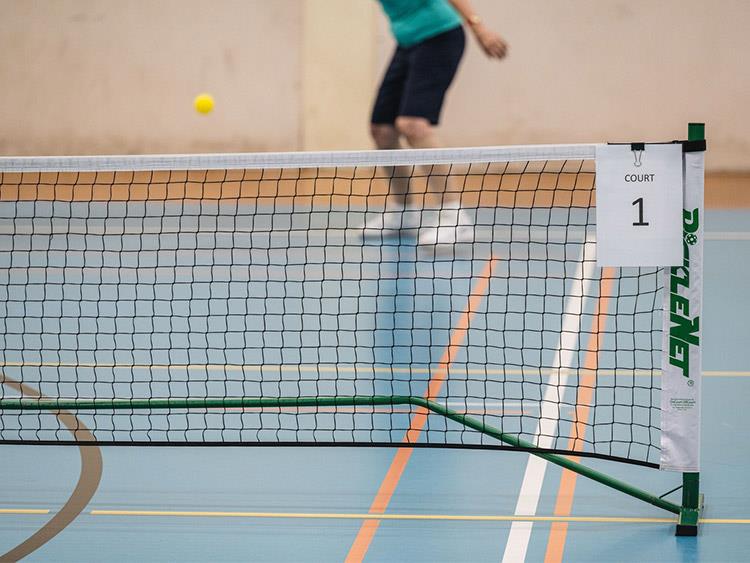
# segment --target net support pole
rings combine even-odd
[[[413,405],[439,415],[539,457],[616,490],[674,514],[681,514],[681,506],[582,464],[566,456],[540,451],[531,443],[486,424],[481,420],[457,412],[435,401],[413,396],[375,396],[319,397],[310,396],[278,398],[248,397],[224,398],[162,398],[140,399],[92,399],[0,398],[0,409],[35,411],[64,410],[92,410],[188,409],[233,408],[288,408],[354,406],[392,406]]]
[[[703,496],[700,492],[698,472],[683,472],[682,499],[682,504],[676,531],[676,536],[697,536],[698,525],[703,506]]]
[[[682,477],[682,498],[680,514],[676,530],[676,536],[696,536],[698,531],[698,525],[704,502],[703,496],[700,492],[700,476],[699,472],[683,472]],[[690,123],[688,126],[688,141],[700,141],[705,140],[705,123]]]

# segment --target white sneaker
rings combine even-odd
[[[419,228],[421,215],[420,211],[411,209],[396,209],[387,211],[380,213],[369,213],[370,217],[363,228],[365,236],[373,236],[377,235],[392,236],[402,229],[415,229]]]
[[[461,242],[473,242],[474,238],[474,230],[471,219],[466,211],[461,209],[457,206],[451,206],[441,210],[436,217],[430,217],[431,221],[428,220],[421,230],[418,243],[422,245],[451,244]]]

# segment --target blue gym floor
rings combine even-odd
[[[96,493],[78,517],[30,554],[28,561],[344,561],[350,553],[395,455],[395,449],[380,448],[102,447],[103,471]],[[744,319],[750,305],[745,289],[750,275],[750,211],[707,211],[705,262],[703,421],[701,485],[707,501],[699,537],[675,538],[672,515],[580,477],[577,481],[570,517],[559,517],[568,524],[563,553],[564,561],[745,561],[750,553],[750,487],[745,483],[750,463],[750,448],[742,432],[750,423],[744,397],[750,396],[750,351]],[[511,452],[414,449],[364,557],[366,561],[499,561],[519,552],[519,546],[507,546],[513,520],[530,520],[513,516],[529,455]],[[0,554],[13,549],[39,530],[59,512],[73,492],[81,471],[81,455],[77,447],[1,446],[0,451]],[[525,558],[540,562],[560,548],[560,534],[550,537],[562,472],[554,465],[547,466]],[[373,340],[364,349],[398,356],[372,358],[375,363],[414,364],[435,359],[432,341],[437,336],[414,333],[411,347],[398,347],[399,341]],[[660,495],[678,484],[679,475],[615,463],[589,460],[584,462]],[[449,314],[430,318],[433,327],[445,334],[436,352],[444,348],[461,306],[448,306]],[[249,363],[309,363],[309,358],[240,358]],[[470,257],[484,259],[480,244]],[[425,379],[410,392],[423,394]],[[402,414],[392,419],[408,426],[408,418]],[[462,364],[474,365],[470,351]],[[334,355],[331,363],[352,361]],[[332,345],[329,353],[348,354]],[[388,338],[386,330],[372,338]],[[409,304],[418,311],[419,298]],[[375,377],[367,385],[382,385]],[[352,346],[351,354],[364,353]]]

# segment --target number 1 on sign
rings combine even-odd
[[[649,224],[648,222],[644,222],[643,198],[639,198],[632,202],[632,205],[638,205],[638,221],[633,223],[633,226],[648,226]]]

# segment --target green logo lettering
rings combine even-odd
[[[683,265],[670,268],[670,320],[669,343],[669,360],[670,364],[680,369],[684,377],[690,378],[690,347],[699,345],[700,316],[689,318],[691,309],[689,297],[679,294],[690,290],[690,247],[698,242],[695,234],[699,228],[699,211],[696,207],[693,211],[683,210]]]

